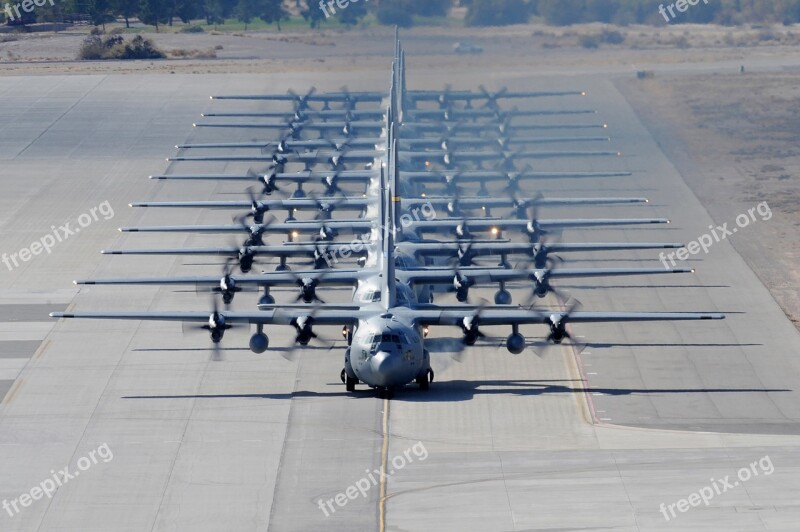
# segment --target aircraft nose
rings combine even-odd
[[[371,369],[377,380],[376,384],[380,386],[388,386],[397,384],[398,378],[403,369],[400,355],[394,354],[384,351],[379,351],[370,360]]]

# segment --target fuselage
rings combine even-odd
[[[429,356],[423,345],[423,339],[417,327],[410,323],[406,323],[388,313],[360,322],[345,356],[345,371],[350,372],[360,381],[372,387],[390,389],[404,386],[426,373],[430,366]]]

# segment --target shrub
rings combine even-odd
[[[202,26],[196,25],[187,25],[183,27],[182,27],[180,31],[182,33],[204,33],[205,31]]]
[[[602,42],[610,44],[622,44],[625,40],[625,36],[621,33],[617,31],[604,29],[600,36]]]
[[[112,35],[102,38],[98,35],[90,35],[83,41],[78,55],[78,59],[89,60],[114,59],[157,59],[165,57],[164,53],[157,49],[150,40],[137,35],[129,42],[125,42],[124,38],[120,35]]]
[[[590,49],[599,48],[599,40],[598,36],[594,35],[581,35],[578,41],[580,46],[584,48]]]

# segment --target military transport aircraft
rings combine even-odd
[[[222,97],[218,99],[247,99],[293,102],[296,110],[309,110],[312,103],[321,102],[325,111],[333,104],[352,110],[361,102],[386,102],[385,121],[381,129],[386,149],[376,154],[371,166],[363,219],[346,221],[361,224],[370,235],[363,241],[361,269],[314,272],[289,272],[237,278],[227,271],[222,279],[186,278],[185,282],[211,286],[216,283],[225,303],[231,302],[241,285],[249,283],[266,290],[255,311],[247,312],[214,309],[210,312],[86,311],[51,313],[56,318],[174,321],[192,323],[208,332],[216,350],[228,329],[240,326],[256,326],[249,345],[252,352],[263,353],[270,347],[265,328],[276,326],[294,327],[296,344],[307,345],[316,335],[315,326],[342,326],[348,345],[344,352],[342,378],[349,392],[360,382],[387,394],[414,381],[425,390],[434,377],[426,344],[427,328],[437,326],[457,328],[463,346],[474,345],[484,336],[481,327],[510,326],[505,348],[518,355],[530,344],[521,331],[521,326],[539,324],[548,327],[547,342],[558,344],[572,339],[568,323],[704,320],[724,319],[724,314],[709,312],[583,312],[572,302],[563,310],[542,310],[509,304],[501,297],[501,304],[470,304],[467,291],[478,282],[502,283],[516,279],[531,280],[532,296],[553,291],[548,281],[557,276],[622,274],[621,270],[601,270],[472,268],[430,268],[415,262],[427,245],[432,253],[456,253],[460,258],[472,256],[484,248],[495,254],[503,246],[523,246],[530,257],[553,251],[654,248],[680,244],[581,243],[577,244],[458,241],[394,241],[402,234],[402,199],[399,139],[403,110],[429,102],[451,110],[455,102],[466,102],[466,108],[481,101],[485,109],[497,110],[499,99],[578,94],[582,92],[534,93],[450,91],[406,91],[404,59],[398,39],[388,95],[370,92],[308,93],[304,95]],[[329,246],[348,244],[339,242],[312,242],[216,249],[218,253],[236,258],[242,270],[250,270],[257,253],[280,257],[284,265],[286,256],[313,256],[315,262],[322,260]],[[452,306],[419,302],[417,284],[452,283],[461,304]],[[356,284],[351,303],[323,303],[315,292],[318,286],[331,280]],[[301,290],[298,299],[308,303],[277,305],[267,292],[270,286],[282,283],[296,284]],[[478,230],[490,223],[510,227],[512,220],[461,218],[444,219],[447,230],[459,224]],[[193,250],[121,250],[108,253],[188,254]],[[82,281],[87,284],[104,284],[166,282],[162,279]],[[287,223],[286,230],[303,223],[320,225],[319,221]]]

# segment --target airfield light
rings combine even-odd
[[[492,227],[491,230],[492,235],[497,236],[499,233],[499,229],[496,227]]]
[[[423,338],[427,338],[427,337],[429,333],[429,329],[426,325],[424,328],[423,326]]]
[[[608,124],[606,123],[607,124],[603,124],[603,128],[606,129],[608,128]]]
[[[581,94],[581,96],[587,96],[587,92],[586,91],[582,91]]]
[[[421,197],[426,198],[427,196],[425,192],[422,192],[421,195]]]
[[[348,332],[348,330],[346,326],[345,325],[342,329],[342,336],[345,338],[347,338]]]

